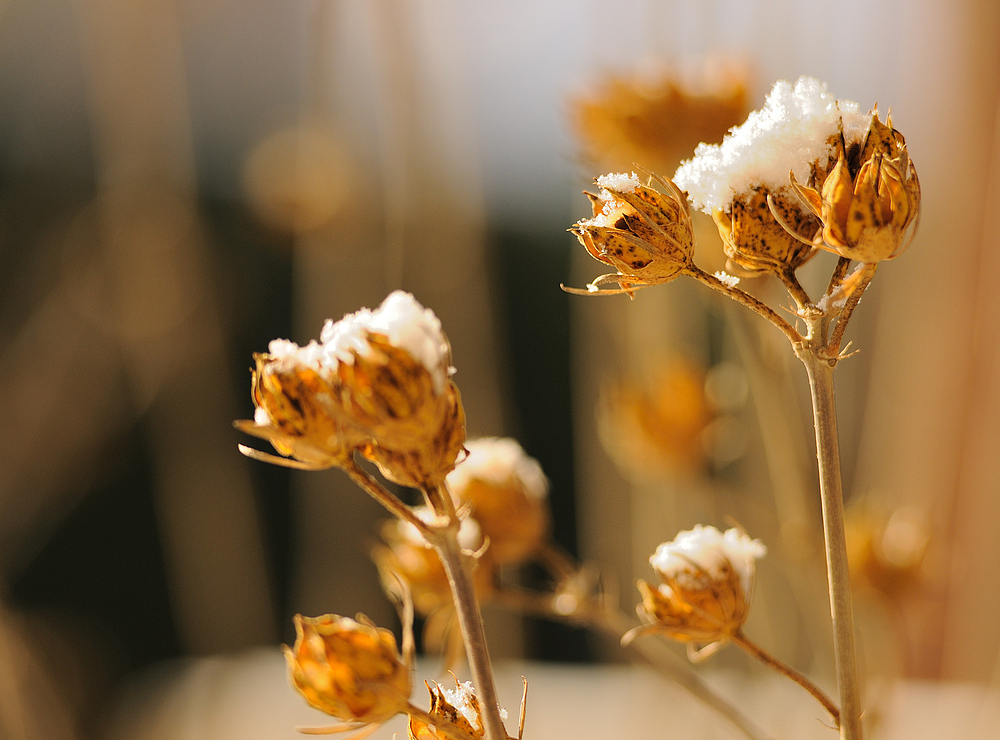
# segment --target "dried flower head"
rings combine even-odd
[[[334,615],[311,618],[295,615],[296,639],[294,647],[284,649],[292,685],[314,707],[346,722],[358,725],[380,724],[397,714],[406,712],[411,690],[410,668],[398,653],[395,638],[391,632],[377,627],[361,615],[355,620]]]
[[[350,427],[340,412],[331,387],[324,377],[319,359],[321,348],[314,342],[302,348],[286,340],[273,340],[269,346],[269,354],[254,354],[256,366],[252,378],[252,395],[256,409],[254,419],[235,421],[236,427],[249,434],[268,440],[277,451],[291,460],[270,456],[241,447],[244,452],[287,466],[311,469],[321,469],[338,466],[348,459],[364,438],[359,431]]]
[[[386,590],[394,594],[398,589],[398,579],[402,579],[410,591],[415,611],[423,617],[452,606],[452,595],[443,565],[436,551],[412,524],[394,519],[385,522],[381,530],[383,544],[373,550],[372,555]],[[488,550],[478,561],[473,574],[473,584],[479,603],[488,600],[493,581],[492,562]],[[478,551],[484,542],[481,526],[471,516],[462,520],[458,534],[459,544],[465,551]],[[426,521],[432,521],[435,515],[429,507],[422,506],[412,509],[417,516]]]
[[[677,473],[697,471],[706,463],[703,433],[714,417],[714,410],[706,397],[704,371],[689,362],[673,362],[657,367],[645,383],[632,379],[625,379],[604,388],[598,410],[598,427],[604,448],[625,474],[643,479]]]
[[[746,70],[730,66],[725,69],[706,70],[701,79],[686,80],[669,71],[643,72],[626,76],[609,76],[590,94],[571,101],[570,108],[572,123],[582,147],[585,158],[600,169],[620,169],[639,162],[653,171],[671,171],[700,141],[715,141],[721,139],[728,129],[741,121],[747,113]]]
[[[639,634],[650,632],[661,633],[681,642],[710,646],[709,654],[740,630],[749,613],[756,561],[766,553],[765,545],[734,528],[723,533],[714,527],[698,525],[694,529],[679,533],[675,539],[659,546],[649,561],[662,582],[657,588],[641,580],[637,585],[644,599],[638,613],[648,624],[628,633],[622,641],[626,643]]]
[[[350,458],[356,448],[378,465],[387,478],[404,485],[429,488],[439,485],[455,463],[465,441],[464,412],[457,387],[451,382],[450,346],[433,311],[423,308],[411,295],[396,290],[375,310],[364,309],[324,326],[319,343],[312,341],[304,348],[282,339],[271,342],[269,355],[258,355],[254,381],[255,420],[236,422],[239,429],[271,441],[281,454],[294,456],[299,462],[282,464],[315,469],[337,465]],[[241,447],[246,454],[275,463],[283,460]]]
[[[810,238],[820,224],[813,214],[799,202],[788,181],[789,169],[804,182],[817,172],[825,172],[836,157],[836,142],[841,131],[849,138],[858,138],[869,122],[859,113],[857,103],[836,100],[818,80],[803,76],[793,86],[783,80],[776,83],[762,109],[751,113],[745,123],[731,130],[720,145],[699,144],[694,157],[681,165],[673,179],[687,193],[693,206],[715,217],[730,261],[749,272],[782,272],[795,269],[813,254]],[[774,209],[790,230],[783,228],[768,206],[768,195],[774,203]]]
[[[597,292],[600,285],[617,281],[621,289],[605,292],[624,292],[632,295],[636,288],[672,281],[691,265],[694,247],[692,227],[686,198],[671,181],[649,174],[647,184],[643,185],[636,174],[605,174],[595,180],[600,189],[600,194],[585,193],[591,200],[593,218],[581,220],[571,230],[594,258],[615,268],[617,272],[600,276],[589,285],[587,291],[567,289],[571,292],[587,294]],[[655,182],[663,192],[651,186]]]
[[[515,440],[507,438],[483,438],[467,442],[468,456],[448,475],[447,482],[458,504],[467,505],[490,543],[489,551],[497,564],[518,563],[530,556],[544,543],[549,531],[549,517],[547,505],[548,482],[538,462],[527,455]]]
[[[904,138],[892,126],[890,116],[883,125],[876,109],[871,112],[870,126],[860,147],[846,139],[832,170],[817,188],[800,185],[792,171],[789,176],[792,187],[809,209],[822,223],[822,232],[814,241],[815,245],[849,259],[871,264],[897,257],[911,243],[918,222],[921,192],[915,169],[909,158]]]
[[[450,346],[434,313],[423,307],[409,294],[396,290],[374,311],[363,309],[336,322],[327,322],[321,335],[324,356],[331,369],[331,385],[346,416],[352,424],[365,431],[369,440],[362,453],[377,463],[387,478],[401,484],[419,487],[432,487],[440,483],[453,466],[464,441],[464,413],[458,391],[451,381]]]
[[[881,593],[888,599],[898,601],[920,581],[932,535],[930,523],[925,513],[913,507],[901,507],[889,512],[881,512],[851,507],[845,520],[848,558],[852,576],[858,576],[857,584],[863,583]]]
[[[430,694],[430,708],[427,715],[437,723],[431,724],[411,714],[408,727],[410,740],[480,740],[486,736],[480,704],[471,682],[460,682],[455,678],[455,689],[445,689],[435,682],[424,682]],[[507,720],[507,712],[501,708],[500,715],[502,720]],[[518,740],[523,732],[523,703],[520,730]]]

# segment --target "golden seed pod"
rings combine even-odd
[[[384,544],[373,548],[372,556],[380,575],[385,590],[391,594],[399,594],[399,578],[404,581],[410,593],[416,613],[425,616],[452,606],[452,595],[446,573],[437,552],[407,523],[397,520],[388,520],[382,527],[381,534]],[[487,602],[493,589],[493,562],[490,549],[477,559],[472,577],[474,590],[479,603]],[[461,546],[467,550],[479,548],[483,545],[482,531],[475,520],[464,519],[458,536]]]
[[[305,468],[322,469],[341,465],[363,441],[361,433],[347,424],[339,410],[331,387],[316,370],[289,357],[278,358],[271,354],[255,353],[256,368],[252,376],[252,397],[257,410],[254,420],[237,420],[234,425],[241,431],[268,440],[280,454],[298,461]],[[290,461],[268,457],[270,461],[288,465]]]
[[[537,552],[548,539],[550,520],[547,502],[548,482],[538,462],[529,456],[515,440],[508,438],[480,438],[467,442],[468,455],[448,477],[447,483],[458,504],[467,507],[490,542],[488,552],[497,565],[521,563]]]
[[[654,626],[652,631],[660,632],[675,640],[688,643],[707,644],[726,640],[744,624],[749,613],[749,601],[740,584],[738,576],[729,564],[720,567],[720,572],[712,575],[700,574],[682,584],[673,579],[664,587],[655,587],[642,580],[636,583],[642,597],[641,608],[646,619]]]
[[[331,383],[346,416],[380,445],[395,449],[408,449],[423,444],[429,435],[439,429],[449,410],[449,401],[442,389],[435,387],[435,379],[430,370],[406,349],[391,344],[386,336],[366,331],[365,338],[369,351],[364,353],[352,350],[353,362],[341,362],[337,364]],[[445,357],[441,375],[446,376],[450,359]]]
[[[394,635],[388,630],[377,627],[361,615],[355,620],[335,615],[328,615],[312,618],[295,615],[296,640],[293,648],[284,647],[291,683],[311,706],[347,722],[370,724],[378,724],[407,709],[411,687],[410,668],[399,655]]]
[[[707,645],[705,657],[739,632],[748,617],[755,570],[755,559],[764,555],[767,548],[737,529],[729,529],[724,534],[714,527],[698,525],[691,530],[679,533],[674,540],[659,546],[650,561],[661,582],[657,588],[642,580],[636,583],[643,600],[637,611],[646,624],[627,633],[623,638],[624,645],[642,633],[659,633],[690,645]]]
[[[453,491],[460,501],[469,503],[472,512],[490,543],[489,551],[498,565],[522,563],[538,550],[548,537],[550,523],[548,509],[544,501],[527,495],[521,482],[512,476],[502,483],[498,484],[480,479],[472,479],[460,490]]]
[[[459,682],[456,677],[456,687],[448,691],[435,682],[424,682],[430,694],[430,706],[428,714],[435,722],[429,723],[411,714],[409,719],[408,732],[409,740],[480,740],[486,736],[481,707],[471,682]],[[522,699],[522,706],[518,740],[522,737],[524,718],[524,699]],[[501,709],[501,719],[506,719],[506,713]],[[515,740],[508,736],[508,740]]]
[[[891,125],[890,118],[885,125],[879,120],[877,111],[873,111],[869,130],[857,155],[841,150],[835,165],[818,189],[800,185],[790,172],[791,185],[800,198],[822,222],[822,231],[815,241],[817,246],[845,258],[871,264],[897,257],[912,241],[919,217],[921,191],[915,168],[909,159],[904,138]],[[852,168],[851,161],[859,163]]]
[[[798,203],[794,195],[785,189],[773,190],[759,186],[749,194],[733,199],[730,212],[714,211],[713,217],[717,224],[725,252],[735,273],[746,276],[763,273],[782,274],[795,270],[815,254],[812,245],[802,240],[816,231],[820,222]],[[774,207],[788,228],[784,226],[775,218],[768,203],[769,196]],[[801,236],[796,237],[790,231]]]
[[[691,265],[694,248],[693,233],[686,196],[669,180],[650,174],[648,185],[642,185],[634,173],[630,178],[623,175],[606,175],[595,180],[602,189],[600,194],[586,193],[591,202],[594,218],[579,221],[571,229],[592,257],[616,269],[616,273],[600,276],[584,291],[570,290],[579,293],[595,292],[598,286],[611,282],[618,282],[621,291],[630,295],[638,288],[671,281]],[[664,192],[651,187],[654,181]]]
[[[401,485],[428,490],[433,489],[442,483],[454,467],[465,442],[465,415],[459,391],[453,382],[448,379],[444,391],[438,396],[431,394],[411,407],[416,411],[409,419],[393,416],[389,410],[383,420],[375,425],[377,431],[361,449],[362,454],[377,465],[386,478]],[[405,408],[410,402],[404,401],[399,408]]]

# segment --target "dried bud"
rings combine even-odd
[[[485,732],[480,705],[471,682],[460,682],[456,679],[456,689],[445,689],[435,682],[424,682],[430,694],[430,708],[428,714],[439,723],[431,725],[411,714],[408,727],[410,740],[464,740],[469,737],[478,740],[485,737]],[[501,709],[501,718],[506,720],[506,712]]]
[[[601,188],[600,194],[585,193],[591,200],[593,218],[579,221],[571,230],[594,258],[615,268],[617,272],[599,277],[584,291],[570,292],[596,292],[599,285],[614,282],[619,283],[621,291],[631,294],[636,288],[672,281],[691,265],[694,247],[692,227],[686,197],[670,181],[651,175],[649,185],[642,185],[637,175],[606,174],[595,181]],[[654,181],[666,192],[661,192],[651,186]]]
[[[921,192],[915,169],[909,159],[904,139],[891,125],[890,118],[884,126],[879,119],[877,111],[872,111],[870,127],[856,159],[861,164],[855,169],[850,164],[848,154],[843,151],[819,190],[799,184],[790,172],[790,182],[801,199],[822,222],[822,238],[815,241],[818,246],[846,258],[870,264],[896,257],[908,246],[915,233],[919,212]],[[906,233],[911,224],[915,225],[907,238]]]
[[[347,722],[369,724],[379,724],[407,710],[411,686],[410,669],[398,654],[395,638],[391,632],[377,627],[359,614],[359,621],[334,615],[311,618],[295,615],[296,639],[294,647],[284,649],[291,682],[311,706]]]
[[[437,425],[428,429],[421,443],[414,442],[407,446],[389,447],[394,441],[398,443],[398,438],[380,442],[377,437],[361,449],[363,455],[377,464],[385,477],[401,485],[428,490],[440,485],[453,468],[465,442],[465,416],[458,388],[449,380],[440,400],[443,416],[437,420]]]
[[[732,201],[729,212],[719,210],[712,213],[722,238],[724,251],[735,271],[750,275],[764,272],[779,273],[795,270],[815,254],[812,245],[802,240],[816,231],[819,223],[811,214],[801,207],[794,195],[784,188],[773,190],[760,186]],[[768,196],[785,225],[775,218],[768,203]]]
[[[241,420],[234,423],[240,430],[269,441],[280,454],[298,460],[302,467],[321,469],[340,465],[364,439],[360,433],[346,425],[338,409],[331,387],[322,375],[317,357],[320,349],[315,342],[303,348],[283,339],[270,342],[270,354],[254,354],[256,365],[252,380],[252,395],[256,409],[254,420]],[[282,464],[291,464],[278,458],[267,458]]]
[[[326,325],[321,336],[325,352],[337,361],[332,370],[331,386],[346,417],[370,438],[362,453],[377,464],[388,479],[406,485],[426,488],[439,485],[452,468],[464,442],[464,413],[457,387],[450,380],[450,346],[434,313],[420,306],[411,295],[398,291],[391,294],[376,311],[363,310]]]
[[[548,482],[538,462],[527,455],[514,439],[484,438],[470,441],[467,446],[469,454],[448,476],[447,482],[458,503],[468,505],[490,543],[489,551],[497,564],[519,563],[530,556],[544,543],[549,531],[549,517],[547,505]]]
[[[662,582],[657,588],[639,580],[638,587],[643,597],[640,614],[648,624],[626,635],[624,642],[644,632],[659,632],[684,643],[701,644],[722,643],[738,632],[748,616],[754,576],[754,561],[767,552],[760,540],[753,540],[736,529],[729,529],[724,534],[715,528],[698,525],[692,530],[682,532],[671,542],[661,544],[649,560]]]
[[[412,524],[396,519],[385,522],[381,531],[384,546],[375,547],[372,554],[386,590],[395,594],[399,588],[398,579],[403,579],[411,595],[415,611],[424,617],[443,608],[451,608],[452,596],[445,570],[437,553]],[[473,574],[473,584],[478,601],[482,603],[487,600],[492,589],[493,576],[489,551],[477,561]],[[475,551],[481,548],[484,540],[481,528],[475,519],[468,517],[462,520],[458,535],[460,547],[468,551]],[[433,511],[427,507],[414,507],[414,514],[427,521],[434,518]]]
[[[761,109],[750,113],[746,122],[732,129],[720,145],[699,144],[692,159],[683,162],[673,177],[676,183],[687,192],[693,207],[713,215],[718,224],[726,253],[733,265],[751,273],[768,272],[781,274],[793,271],[815,252],[811,240],[820,223],[799,201],[787,183],[790,168],[802,181],[828,170],[836,160],[836,143],[846,138],[853,141],[868,123],[854,102],[836,99],[819,80],[803,76],[793,84],[777,81]],[[769,194],[773,204],[773,212],[768,203]]]

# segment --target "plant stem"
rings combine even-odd
[[[768,306],[753,296],[737,287],[729,286],[716,277],[691,264],[684,269],[686,273],[711,288],[726,295],[762,316],[784,333],[794,347],[800,344],[803,338],[791,325]]]
[[[392,514],[402,520],[411,523],[427,539],[430,531],[429,525],[415,515],[412,510],[390,492],[377,480],[357,464],[354,460],[350,460],[347,464],[343,465],[343,469],[355,483]]]
[[[457,541],[457,526],[444,531],[439,531],[432,541],[444,567],[451,589],[453,598],[482,715],[486,740],[507,740],[507,736],[499,711],[499,705],[478,602],[475,597],[469,572],[465,566],[462,553]]]
[[[740,630],[731,636],[733,642],[754,657],[801,686],[825,707],[839,727],[840,721],[840,711],[830,698],[810,680],[805,676],[773,656],[747,638]]]
[[[810,346],[797,348],[797,354],[804,364],[808,375],[813,407],[828,574],[836,665],[841,711],[840,735],[842,740],[862,740],[859,678],[857,670],[850,585],[847,557],[839,451],[833,381],[833,372],[836,361],[821,358],[817,354],[822,337],[815,335],[816,324],[810,327]]]

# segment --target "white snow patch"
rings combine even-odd
[[[857,102],[838,101],[828,92],[826,84],[810,77],[801,77],[793,86],[785,81],[777,81],[761,110],[752,112],[745,123],[731,129],[720,145],[699,144],[692,159],[684,161],[674,175],[674,182],[688,193],[692,205],[708,214],[716,210],[728,210],[733,199],[760,186],[776,189],[787,188],[790,169],[801,182],[808,180],[810,164],[816,161],[825,166],[834,151],[827,140],[836,133],[841,118],[848,143],[862,138],[868,129],[870,114],[860,114]]]

